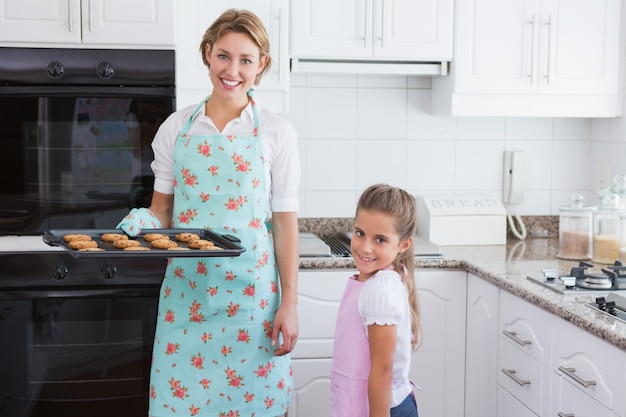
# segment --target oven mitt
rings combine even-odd
[[[120,222],[116,227],[116,229],[122,229],[128,236],[134,237],[140,234],[143,229],[157,229],[162,227],[160,222],[148,208],[133,208]]]

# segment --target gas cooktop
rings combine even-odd
[[[626,296],[622,293],[611,293],[604,297],[598,297],[595,299],[595,303],[586,303],[586,305],[596,310],[614,317],[626,323]]]
[[[543,269],[540,275],[528,275],[528,279],[540,284],[545,287],[562,294],[567,294],[572,293],[576,294],[591,293],[607,293],[615,291],[626,290],[626,274],[622,271],[626,271],[626,267],[618,260],[614,264],[601,269],[600,273],[591,273],[586,271],[595,266],[587,262],[581,262],[577,267],[573,267],[568,275],[558,276],[557,271],[553,269]]]

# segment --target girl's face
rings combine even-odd
[[[254,84],[255,78],[263,69],[267,62],[267,57],[260,58],[259,48],[247,34],[231,32],[222,36],[213,46],[207,45],[205,51],[207,61],[210,65],[209,70],[210,78],[214,88],[213,94],[226,99],[238,99],[247,98],[246,93]]]
[[[387,267],[393,262],[398,254],[407,250],[412,242],[412,238],[401,241],[399,236],[395,230],[392,219],[389,215],[375,211],[359,210],[356,216],[354,229],[351,240],[351,249],[355,264],[360,273],[360,280],[368,279],[378,271]]]

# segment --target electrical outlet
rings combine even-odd
[[[606,161],[601,161],[598,163],[597,176],[597,184],[596,189],[599,190],[610,188],[612,184],[611,167],[610,163]]]

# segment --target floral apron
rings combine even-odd
[[[206,135],[188,135],[193,117],[207,101],[199,104],[180,133],[174,149],[174,199],[173,222],[176,228],[206,228],[218,233],[228,233],[238,237],[246,251],[237,257],[173,258],[169,262],[161,289],[150,382],[150,416],[179,416],[272,417],[284,414],[289,404],[292,387],[290,355],[274,356],[271,335],[275,313],[280,303],[278,276],[273,247],[266,224],[270,211],[265,184],[265,172],[257,109],[249,93],[254,116],[254,137],[244,137],[220,134]]]

